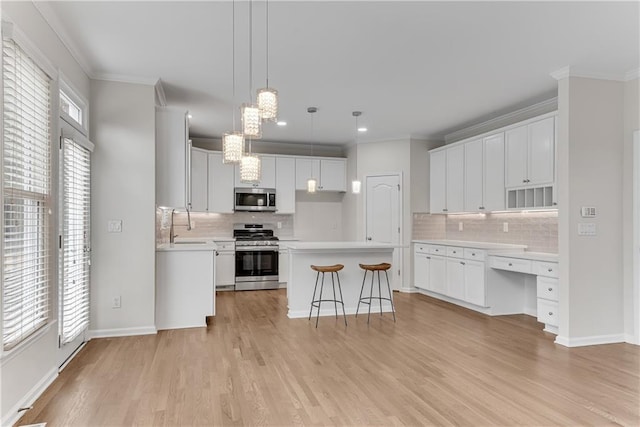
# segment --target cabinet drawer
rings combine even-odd
[[[529,260],[501,257],[497,256],[491,258],[491,263],[490,265],[492,268],[510,271],[526,273],[531,273],[532,269],[532,262]]]
[[[559,282],[557,278],[552,278],[537,276],[537,297],[542,298],[553,301],[558,301],[558,284]]]
[[[417,253],[429,254],[430,252],[430,245],[418,243],[415,243],[414,246],[414,252]]]
[[[537,315],[538,321],[552,326],[559,326],[558,317],[558,302],[549,301],[544,299],[537,299]]]
[[[435,255],[440,255],[445,256],[447,253],[447,248],[446,246],[436,245],[429,245],[429,253]]]
[[[477,249],[469,248],[465,248],[464,251],[464,258],[472,260],[484,261],[486,257],[486,251]]]
[[[449,245],[446,249],[446,255],[449,257],[459,258],[463,258],[464,256],[464,248],[458,247],[449,247]]]
[[[541,276],[558,278],[559,276],[558,267],[558,263],[552,262],[545,262],[539,261],[535,263],[534,270],[534,274]]]
[[[215,244],[217,245],[218,251],[234,251],[235,249],[235,242],[231,241],[216,241]]]

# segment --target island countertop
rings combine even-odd
[[[437,239],[417,239],[411,241],[414,243],[431,244],[447,246],[453,246],[492,250],[525,250],[528,245],[512,244],[496,243],[472,241],[443,240]]]
[[[343,251],[341,250],[352,251],[355,249],[393,249],[401,246],[392,244],[373,242],[351,241],[331,241],[327,242],[321,241],[314,242],[304,241],[292,241],[279,244],[293,251]]]

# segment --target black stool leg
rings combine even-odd
[[[378,281],[379,295],[380,313],[381,317],[383,315],[382,308],[382,302],[381,289],[381,285],[380,270],[378,270]]]
[[[371,282],[370,291],[369,301],[368,318],[368,324],[369,322],[371,310],[372,301],[373,297],[372,298],[373,293],[374,279],[375,274],[372,270]]]
[[[317,272],[316,280],[314,288],[310,311],[309,317],[308,321],[309,320],[311,319],[312,311],[314,305],[317,287],[319,275],[321,273]]]
[[[365,284],[367,270],[364,270],[364,274],[363,279],[361,290],[358,302],[358,304],[356,312],[355,317],[357,317],[359,309],[359,306],[361,302],[362,298],[363,291]]]
[[[338,287],[340,294],[341,300],[340,300],[342,305],[343,313],[345,324],[345,326],[347,326],[346,311],[345,313],[344,302],[343,297],[341,289],[341,285],[339,277],[339,275],[336,271],[336,276],[338,280]]]
[[[324,283],[325,274],[326,273],[322,272],[322,277],[320,294],[318,302],[318,307],[316,323],[316,327],[317,329],[319,319],[319,315],[322,298],[323,289]]]
[[[390,283],[388,278],[388,274],[386,270],[385,271],[385,272],[387,283],[389,294],[389,298],[391,303],[393,318],[394,318],[394,322],[396,322],[395,310],[393,302],[393,298],[391,289],[390,288]]]
[[[336,319],[338,318],[337,305],[337,299],[335,285],[334,277],[334,272],[331,272],[332,286],[333,290],[333,294],[335,313]],[[337,274],[337,272],[335,272],[336,276]]]

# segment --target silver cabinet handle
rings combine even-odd
[[[509,263],[508,266],[512,266],[512,263]]]
[[[461,265],[465,265],[465,262],[460,262]]]
[[[554,269],[550,268],[549,267],[548,272],[552,272],[553,270]]]
[[[553,288],[548,288],[548,291],[551,291],[549,292],[553,291]]]
[[[426,257],[426,259],[431,259],[431,257]]]
[[[553,312],[550,312],[547,314],[552,315],[553,315]]]
[[[476,253],[473,253],[470,255],[475,256],[476,256]]]
[[[373,239],[371,237],[367,237],[367,240],[370,241]]]

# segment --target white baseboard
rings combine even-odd
[[[524,314],[534,317],[537,317],[537,308],[525,307],[524,310]]]
[[[22,399],[20,399],[16,405],[8,411],[6,416],[1,422],[1,426],[13,426],[25,412],[18,412],[19,408],[30,407],[51,384],[58,376],[58,368],[56,367],[48,372]]]
[[[558,335],[555,340],[555,343],[568,347],[577,347],[606,344],[619,343],[625,342],[625,334],[614,334],[610,335],[591,336],[572,338]]]
[[[157,330],[155,326],[149,326],[145,327],[125,328],[112,329],[90,330],[88,332],[88,339],[99,338],[122,337],[128,336],[147,335],[153,335],[157,334]]]
[[[419,293],[419,291],[417,288],[413,287],[401,287],[399,290],[399,292],[406,293]]]
[[[639,345],[640,345],[640,343],[633,334],[625,334],[625,342],[630,344]]]

